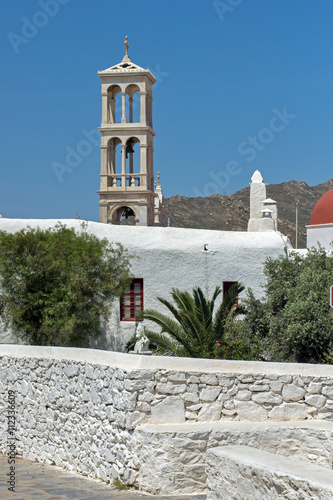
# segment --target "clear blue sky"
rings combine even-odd
[[[160,171],[162,188],[166,197],[178,194],[188,196],[217,192],[230,194],[248,185],[253,171],[259,168],[266,183],[278,183],[295,179],[314,185],[333,177],[332,123],[333,97],[333,0],[177,0],[112,1],[107,0],[1,0],[1,86],[0,213],[5,217],[42,218],[72,218],[78,213],[84,219],[99,220],[98,196],[100,164],[100,149],[94,144],[75,169],[64,174],[60,183],[52,167],[53,162],[65,163],[66,147],[75,149],[84,138],[83,131],[96,130],[101,120],[100,80],[96,72],[121,61],[124,54],[124,37],[129,36],[129,54],[133,62],[152,71],[159,82],[154,88],[155,172]]]

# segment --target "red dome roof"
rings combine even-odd
[[[324,194],[319,200],[316,204],[313,210],[310,221],[310,225],[326,224],[333,223],[333,189]]]

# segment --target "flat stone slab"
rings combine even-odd
[[[249,500],[285,499],[292,500],[333,500],[333,471],[313,464],[306,463],[296,459],[273,454],[265,451],[245,446],[226,446],[208,450],[206,457],[207,482],[208,488],[207,500],[232,500],[236,499]]]
[[[172,424],[143,424],[135,430],[136,452],[140,466],[138,481],[141,487],[154,494],[177,494],[181,491],[188,494],[198,493],[206,491],[205,457],[207,450],[220,446],[233,445],[244,445],[281,455],[289,456],[330,469],[332,468],[333,454],[333,422],[312,420],[314,421],[274,422],[240,422],[236,421],[224,422]]]

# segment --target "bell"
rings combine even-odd
[[[133,139],[129,139],[126,144],[126,158],[128,158],[128,154],[130,153],[134,153],[135,152],[133,148],[132,147],[133,141],[134,143]]]

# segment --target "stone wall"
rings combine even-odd
[[[136,450],[136,427],[144,423],[161,424],[190,422],[247,421],[273,421],[310,419],[333,420],[333,366],[262,363],[138,356],[98,350],[2,345],[0,363],[1,381],[0,386],[2,406],[6,410],[8,390],[16,390],[18,451],[25,458],[56,464],[77,472],[106,480],[119,477],[131,484],[136,479],[140,465]],[[6,452],[6,425],[1,425],[1,451]],[[1,411],[1,424],[5,424],[5,411]]]

